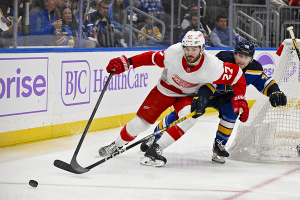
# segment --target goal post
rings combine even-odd
[[[278,84],[280,89],[287,97],[287,105],[279,107],[272,107],[269,101],[269,98],[263,95],[258,98],[250,110],[248,121],[246,123],[242,123],[238,126],[235,139],[228,149],[230,154],[229,158],[234,160],[253,161],[277,161],[300,162],[300,79],[300,64],[296,49],[292,39],[287,39],[283,42],[284,46],[279,62],[276,66],[273,76],[272,76]],[[300,40],[297,39],[297,45],[300,46]]]

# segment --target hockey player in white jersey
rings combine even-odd
[[[119,74],[125,71],[129,70],[130,64],[134,68],[141,66],[155,65],[164,69],[157,85],[150,92],[139,109],[135,118],[125,125],[116,139],[109,145],[100,148],[99,151],[100,156],[109,156],[126,144],[134,140],[140,132],[147,130],[168,107],[173,106],[178,114],[179,119],[196,110],[196,114],[192,117],[168,129],[158,142],[151,146],[145,154],[144,164],[158,166],[163,166],[167,162],[166,158],[162,156],[162,150],[170,145],[177,140],[195,124],[197,120],[196,118],[202,115],[209,98],[214,93],[215,89],[212,84],[219,84],[232,85],[235,95],[231,102],[235,113],[238,113],[240,108],[244,109],[241,115],[242,121],[246,121],[249,113],[249,108],[244,96],[246,91],[246,83],[242,71],[237,65],[230,63],[224,63],[218,59],[213,55],[208,54],[205,50],[205,40],[201,31],[190,31],[185,36],[182,42],[171,46],[166,50],[154,52],[153,51],[147,52],[128,58],[124,56],[112,59],[107,66],[107,72],[116,69],[115,74]]]
[[[252,85],[261,93],[269,97],[270,103],[273,107],[284,106],[287,104],[287,96],[280,90],[278,85],[272,77],[268,77],[264,72],[261,64],[253,58],[255,51],[255,46],[252,41],[242,40],[236,46],[234,51],[221,51],[215,56],[224,62],[234,63],[240,66],[244,74],[247,84],[248,85]],[[231,100],[234,96],[231,86],[225,85],[217,85],[215,93],[210,98],[206,106],[216,109],[219,113],[220,121],[213,144],[213,152],[212,161],[221,163],[225,163],[225,158],[230,156],[226,150],[225,146],[231,134],[238,117],[232,110]],[[164,118],[155,128],[155,132],[172,123],[177,119],[176,112],[174,111]],[[158,140],[161,136],[161,134],[159,134],[143,142],[140,147],[142,152],[146,152],[157,137]]]

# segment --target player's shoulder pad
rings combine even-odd
[[[176,57],[180,57],[181,60],[183,55],[184,55],[184,51],[183,50],[182,45],[181,43],[177,43],[177,44],[172,45],[165,50],[165,59],[169,61],[170,62],[176,58]]]
[[[263,67],[262,67],[261,63],[254,59],[253,58],[252,62],[250,62],[247,68],[247,69],[246,73],[248,70],[255,71],[263,71]]]
[[[216,54],[216,57],[222,61],[224,62],[228,62],[232,63],[236,62],[234,60],[234,56],[233,51],[220,51],[220,52]]]

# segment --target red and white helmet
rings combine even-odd
[[[200,48],[205,47],[205,41],[204,34],[200,31],[188,31],[185,35],[183,39],[182,40],[182,45],[183,47],[190,46],[200,46]]]

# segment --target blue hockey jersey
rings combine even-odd
[[[256,60],[253,59],[246,68],[242,69],[246,80],[247,86],[252,84],[257,90],[266,96],[271,96],[269,95],[276,91],[280,91],[278,85],[272,77],[269,77],[264,73],[262,65]],[[217,57],[224,62],[226,62],[235,63],[233,51],[221,51],[215,56]],[[228,93],[233,93],[232,86],[224,85],[216,85],[216,90],[212,97],[217,96],[219,96]]]

